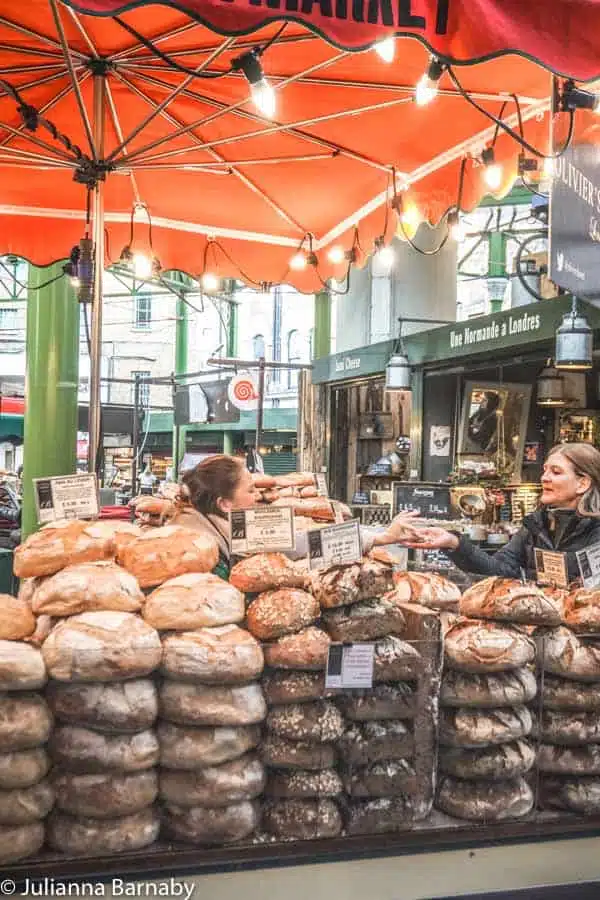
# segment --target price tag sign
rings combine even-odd
[[[329,492],[325,473],[315,473],[315,479],[318,495],[322,497],[329,497]]]
[[[373,644],[361,643],[354,643],[350,644],[331,644],[329,648],[326,675],[325,688],[330,689],[370,689],[373,685],[374,653],[375,648]]]
[[[295,549],[295,533],[292,507],[267,508],[261,509],[235,510],[230,513],[230,542],[232,554],[239,554],[257,552],[285,552]]]
[[[600,543],[597,543],[581,551],[577,551],[576,555],[583,582],[584,588],[594,588],[600,585]]]
[[[566,558],[565,553],[535,549],[535,557],[538,583],[542,584],[553,585],[562,588],[568,588],[568,578],[566,562]]]
[[[96,474],[81,474],[76,475],[34,479],[34,491],[39,525],[43,525],[57,520],[70,519],[83,519],[96,518],[99,514],[98,490]]]
[[[341,524],[345,522],[341,503],[334,500],[330,502],[334,515],[334,520],[336,524]]]
[[[321,529],[308,532],[309,567],[313,569],[327,569],[335,566],[352,564],[361,560],[362,552],[359,525],[357,520],[345,523],[326,527]]]

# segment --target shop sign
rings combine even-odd
[[[295,535],[293,513],[291,507],[239,510],[235,510],[230,513],[230,540],[232,555],[261,552],[286,552],[295,549]]]
[[[34,479],[34,491],[39,525],[43,525],[54,521],[68,519],[81,519],[96,518],[99,514],[98,491],[97,479],[95,474],[81,474],[75,475]]]
[[[342,644],[336,643],[329,646],[325,685],[326,689],[371,689],[373,685],[374,655],[375,644],[362,643]]]
[[[577,551],[576,555],[578,564],[583,580],[583,584],[586,589],[597,588],[600,584],[600,543],[597,543],[581,551]]]
[[[592,143],[581,143],[570,147],[554,161],[554,176],[552,182],[550,212],[550,277],[553,282],[574,294],[588,295],[600,291],[600,146]]]
[[[258,387],[255,378],[251,375],[246,373],[234,376],[230,381],[228,388],[228,396],[231,403],[235,408],[244,411],[251,411],[257,409],[259,397],[258,394]]]
[[[315,479],[318,495],[322,497],[329,497],[329,493],[327,481],[325,473],[321,472],[315,474]]]
[[[349,522],[309,531],[308,538],[309,568],[314,569],[328,569],[335,566],[348,565],[360,561],[362,557],[362,549],[358,519]]]

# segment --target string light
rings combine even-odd
[[[220,286],[220,279],[214,274],[210,272],[205,272],[201,277],[201,281],[202,287],[205,291],[210,292],[214,292],[218,290]]]
[[[124,266],[130,269],[137,278],[144,279],[160,276],[161,266],[159,259],[153,254],[152,231],[152,221],[148,207],[142,203],[136,203],[132,208],[130,220],[130,229],[129,242],[121,252],[119,262]],[[134,242],[134,226],[135,214],[139,211],[144,211],[148,221],[148,252],[132,249]]]
[[[384,237],[382,236],[375,239],[374,246],[375,244],[375,255],[379,264],[386,269],[391,269],[395,260],[395,254],[392,247],[384,243]]]
[[[447,218],[447,224],[449,229],[450,237],[459,244],[466,239],[466,232],[464,226],[461,221],[458,210],[453,210],[448,213]]]
[[[137,252],[133,254],[132,263],[133,273],[139,278],[146,279],[151,277],[153,269],[152,260],[149,256],[141,252]]]
[[[438,93],[439,81],[444,71],[444,65],[435,57],[431,57],[427,70],[416,85],[415,94],[415,101],[420,107],[428,104],[434,100]]]
[[[484,171],[483,175],[486,185],[492,190],[498,190],[502,183],[503,173],[502,168],[495,160],[495,156],[494,149],[490,147],[483,150],[481,158],[484,166]]]
[[[346,255],[344,250],[341,246],[337,245],[331,248],[328,252],[328,258],[331,263],[337,265],[342,263],[346,259]]]
[[[249,84],[253,102],[259,111],[269,118],[273,118],[276,111],[276,98],[274,89],[265,77],[258,53],[255,49],[243,54],[232,62],[232,70],[242,72]]]
[[[296,271],[300,271],[304,270],[307,266],[307,257],[305,251],[299,251],[294,254],[290,260],[289,265],[292,270]]]
[[[409,229],[416,231],[420,225],[421,219],[418,208],[413,203],[402,206],[401,216],[402,224]]]
[[[382,60],[387,63],[393,62],[395,55],[396,46],[394,37],[389,37],[380,41],[374,45],[374,49]]]
[[[577,87],[574,82],[569,80],[564,84],[560,100],[560,109],[564,111],[573,111],[577,109],[587,109],[597,114],[600,114],[600,95]]]

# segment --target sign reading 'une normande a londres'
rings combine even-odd
[[[542,321],[539,314],[530,314],[526,313],[521,315],[510,315],[502,321],[493,320],[481,326],[467,325],[459,329],[450,331],[450,348],[452,349],[494,341],[514,336],[526,334],[533,334],[541,328]]]

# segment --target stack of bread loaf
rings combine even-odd
[[[600,591],[580,589],[564,595],[563,626],[541,629],[537,633],[541,693],[539,731],[538,767],[540,772],[540,801],[542,806],[561,809],[584,815],[597,815],[600,811]]]
[[[326,497],[320,495],[316,482],[315,476],[311,473],[300,473],[294,472],[283,475],[275,476],[260,474],[254,474],[254,483],[260,494],[260,503],[277,506],[287,506],[292,508],[296,517],[312,519],[316,521],[333,522],[335,517],[331,504]]]
[[[527,815],[533,807],[533,793],[526,777],[535,764],[535,750],[530,737],[533,727],[533,716],[527,705],[535,698],[537,690],[535,671],[536,646],[526,626],[560,623],[561,607],[556,598],[535,585],[498,577],[483,579],[464,593],[460,602],[462,618],[449,627],[445,637],[445,670],[442,683],[439,763],[438,808],[454,817],[486,822],[493,822]]]

